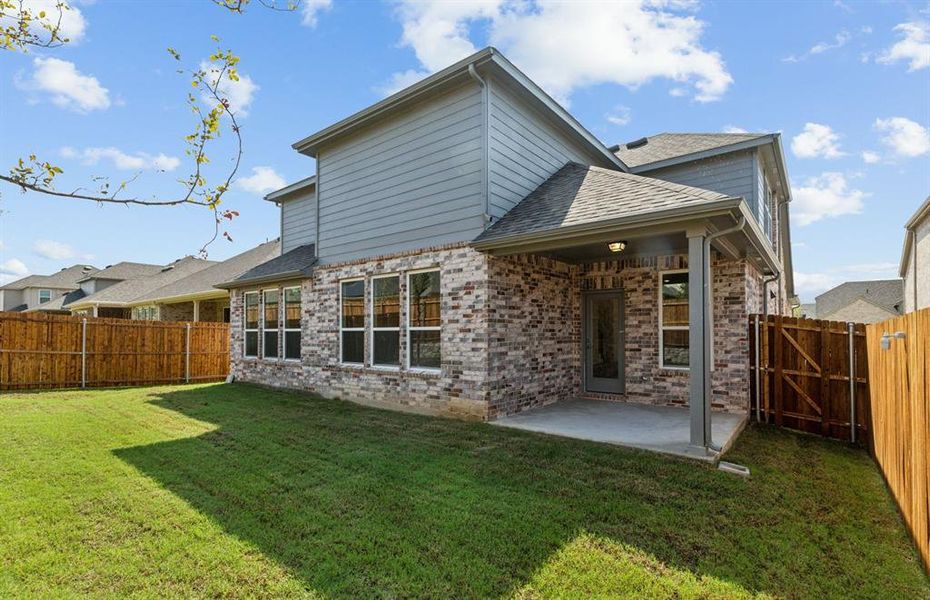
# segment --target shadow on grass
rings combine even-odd
[[[167,392],[152,403],[219,427],[201,436],[117,450],[117,455],[220,524],[227,532],[251,543],[303,580],[309,589],[336,596],[489,596],[520,592],[524,586],[562,586],[569,595],[583,587],[592,545],[609,554],[625,547],[646,576],[661,580],[663,568],[729,586],[729,592],[760,592],[789,596],[828,596],[846,591],[878,596],[899,588],[879,558],[872,565],[867,551],[847,546],[877,542],[867,536],[839,539],[826,531],[848,508],[837,510],[819,463],[805,443],[819,449],[823,443],[765,430],[747,432],[749,455],[783,452],[799,458],[801,473],[818,477],[816,485],[800,479],[788,490],[784,481],[767,479],[764,461],[756,477],[746,480],[716,472],[700,464],[596,444],[558,439],[483,425],[408,415],[242,385],[228,385]],[[854,470],[868,467],[855,451],[835,446]],[[643,582],[620,579],[619,586],[638,586]],[[888,554],[885,547],[874,550],[879,557]]]

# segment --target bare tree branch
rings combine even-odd
[[[0,48],[13,51],[19,50],[25,52],[31,47],[46,48],[57,48],[71,41],[61,35],[61,26],[64,12],[71,9],[64,0],[58,0],[53,10],[56,14],[50,15],[43,11],[36,11],[28,7],[25,0],[0,0]]]

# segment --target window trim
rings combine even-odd
[[[412,270],[405,272],[406,282],[405,293],[406,299],[405,322],[406,352],[404,363],[407,371],[418,373],[427,373],[432,374],[441,373],[442,369],[442,349],[440,352],[440,367],[419,367],[411,366],[412,349],[411,342],[411,335],[413,331],[438,331],[440,334],[440,348],[442,340],[442,314],[441,307],[442,295],[441,291],[442,273],[439,266]],[[437,272],[440,276],[440,325],[428,327],[416,326],[412,326],[410,321],[411,315],[410,304],[410,279],[413,275],[431,272]]]
[[[349,362],[343,361],[343,331],[361,331],[363,334],[363,341],[365,336],[367,320],[363,312],[363,326],[360,328],[347,328],[343,327],[343,284],[355,282],[359,281],[363,282],[363,303],[366,296],[364,288],[366,283],[366,279],[363,275],[359,277],[348,278],[338,280],[339,296],[338,322],[339,332],[339,348],[338,363],[340,366],[355,367],[362,367],[366,366],[364,361],[365,353],[363,348],[363,362]]]
[[[277,361],[281,360],[281,341],[280,337],[281,325],[281,311],[282,307],[281,298],[281,292],[280,288],[264,288],[260,290],[260,329],[262,342],[261,346],[260,359],[266,361]],[[278,341],[275,355],[271,356],[266,356],[265,351],[265,333],[269,331],[265,324],[265,297],[268,292],[276,292],[278,295],[277,307],[278,317],[278,325],[274,330],[278,335]]]
[[[282,301],[280,304],[283,316],[279,321],[283,332],[282,343],[280,344],[282,361],[291,362],[300,362],[302,357],[294,358],[287,358],[286,352],[287,332],[298,332],[300,335],[301,347],[302,345],[302,319],[298,318],[298,328],[288,328],[286,322],[286,292],[289,290],[298,290],[299,305],[302,311],[302,301],[301,286],[290,286],[281,288],[280,293],[280,297]],[[301,348],[301,356],[302,354],[302,346]]]
[[[690,331],[690,324],[685,326],[676,325],[670,326],[664,325],[663,281],[665,275],[686,273],[690,273],[688,269],[672,269],[658,271],[658,349],[659,367],[663,369],[682,371],[690,371],[690,366],[670,365],[666,365],[664,361],[664,331]],[[688,293],[689,303],[691,291],[689,285]],[[689,336],[689,353],[691,341]]]
[[[50,302],[53,298],[53,293],[51,289],[41,289],[41,287],[38,291],[38,304],[42,304],[46,302]],[[48,292],[48,299],[43,301],[42,298],[43,292]]]
[[[258,290],[243,292],[243,343],[243,351],[242,355],[244,358],[259,359],[262,354],[262,345],[261,334],[263,317],[262,312],[263,308],[261,300],[261,292]],[[257,322],[257,327],[253,329],[248,329],[248,317],[247,313],[248,307],[248,299],[249,295],[255,295],[258,299],[259,318]],[[252,355],[247,354],[247,334],[255,331],[257,340],[256,347],[256,354]]]
[[[371,315],[371,325],[369,335],[369,364],[371,368],[394,371],[399,371],[404,363],[404,359],[400,355],[402,354],[400,345],[402,327],[400,318],[397,327],[375,327],[374,306],[375,279],[381,279],[398,278],[398,294],[399,310],[403,303],[403,295],[400,289],[401,274],[397,272],[383,274],[373,275],[370,277],[369,288],[369,295],[368,314]],[[398,350],[399,360],[397,365],[381,364],[375,362],[375,331],[397,331],[398,335]]]

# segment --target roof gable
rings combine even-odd
[[[716,133],[661,133],[611,148],[620,159],[632,169],[637,170],[642,167],[675,159],[681,159],[704,153],[724,153],[769,142],[772,138],[772,134],[748,133],[744,134]]]
[[[843,283],[815,297],[817,315],[828,315],[860,299],[866,300],[893,313],[899,313],[899,307],[904,298],[903,281],[899,279],[884,280],[856,281]]]

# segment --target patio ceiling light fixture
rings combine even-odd
[[[627,245],[627,241],[616,241],[608,244],[608,247],[611,252],[621,252],[625,249]]]

